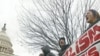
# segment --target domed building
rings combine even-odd
[[[14,56],[12,46],[12,44],[9,38],[6,34],[6,27],[5,29],[6,25],[5,23],[4,26],[2,29],[2,31],[0,31],[0,56]]]

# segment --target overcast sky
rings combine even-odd
[[[25,2],[23,4],[27,7],[32,8],[30,7],[35,7],[33,6],[29,6],[32,4],[31,0],[0,0],[0,28],[2,28],[4,23],[8,24],[7,25],[7,33],[10,38],[13,45],[14,53],[15,55],[22,56],[38,56],[38,53],[36,53],[30,50],[28,50],[24,47],[22,47],[19,41],[19,35],[18,37],[19,27],[17,19],[18,17],[18,12],[20,12],[21,8],[21,4],[19,3],[23,3],[21,1]],[[99,0],[98,1],[100,2]]]
[[[19,0],[0,0],[0,28],[2,28],[4,23],[6,23],[7,24],[7,33],[10,38],[13,45],[14,53],[15,55],[18,55],[18,56],[37,56],[36,54],[35,55],[33,55],[33,53],[30,50],[28,50],[25,48],[21,46],[20,42],[19,42],[19,36],[17,35],[19,30],[19,25],[18,24],[17,18],[18,18],[17,12],[18,12],[18,10],[22,10],[20,8],[21,5],[20,5],[20,1]],[[27,0],[23,0],[27,2]],[[1,30],[1,29],[0,30]]]

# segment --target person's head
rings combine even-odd
[[[65,45],[65,38],[60,38],[59,41],[60,48],[61,47]]]
[[[38,56],[44,56],[44,54],[42,53]]]
[[[50,54],[50,47],[46,45],[47,46],[44,46],[41,48],[44,54],[44,56],[46,56],[49,52]]]
[[[99,18],[100,18],[99,13],[95,10],[91,9],[87,12],[86,17],[86,19],[88,23],[92,24],[93,23]]]

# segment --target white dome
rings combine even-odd
[[[5,31],[6,31],[5,24],[4,27],[3,27],[1,32],[0,33],[0,53],[11,54],[13,54],[12,44],[11,44],[10,40]]]
[[[1,31],[0,34],[0,44],[1,46],[1,42],[5,45],[9,46],[7,47],[12,47],[12,45],[9,38],[6,34],[5,32]],[[7,42],[7,43],[3,43],[3,42]],[[6,44],[8,43],[9,45]]]
[[[10,42],[10,40],[8,36],[7,36],[5,32],[1,31],[0,34],[0,39],[5,40]]]

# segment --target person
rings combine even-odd
[[[100,21],[100,17],[99,13],[95,10],[94,9],[90,9],[87,13],[86,16],[86,20],[88,24],[89,22],[89,28],[88,26],[87,30],[91,27],[96,23],[99,21]]]
[[[38,56],[44,56],[44,54],[42,53]]]
[[[65,38],[63,37],[59,39],[59,45],[61,49],[59,52],[59,56],[62,56],[67,48],[71,45],[67,44],[66,46]]]
[[[50,52],[50,47],[49,46],[45,46],[41,48],[44,56],[56,56],[54,54]]]

